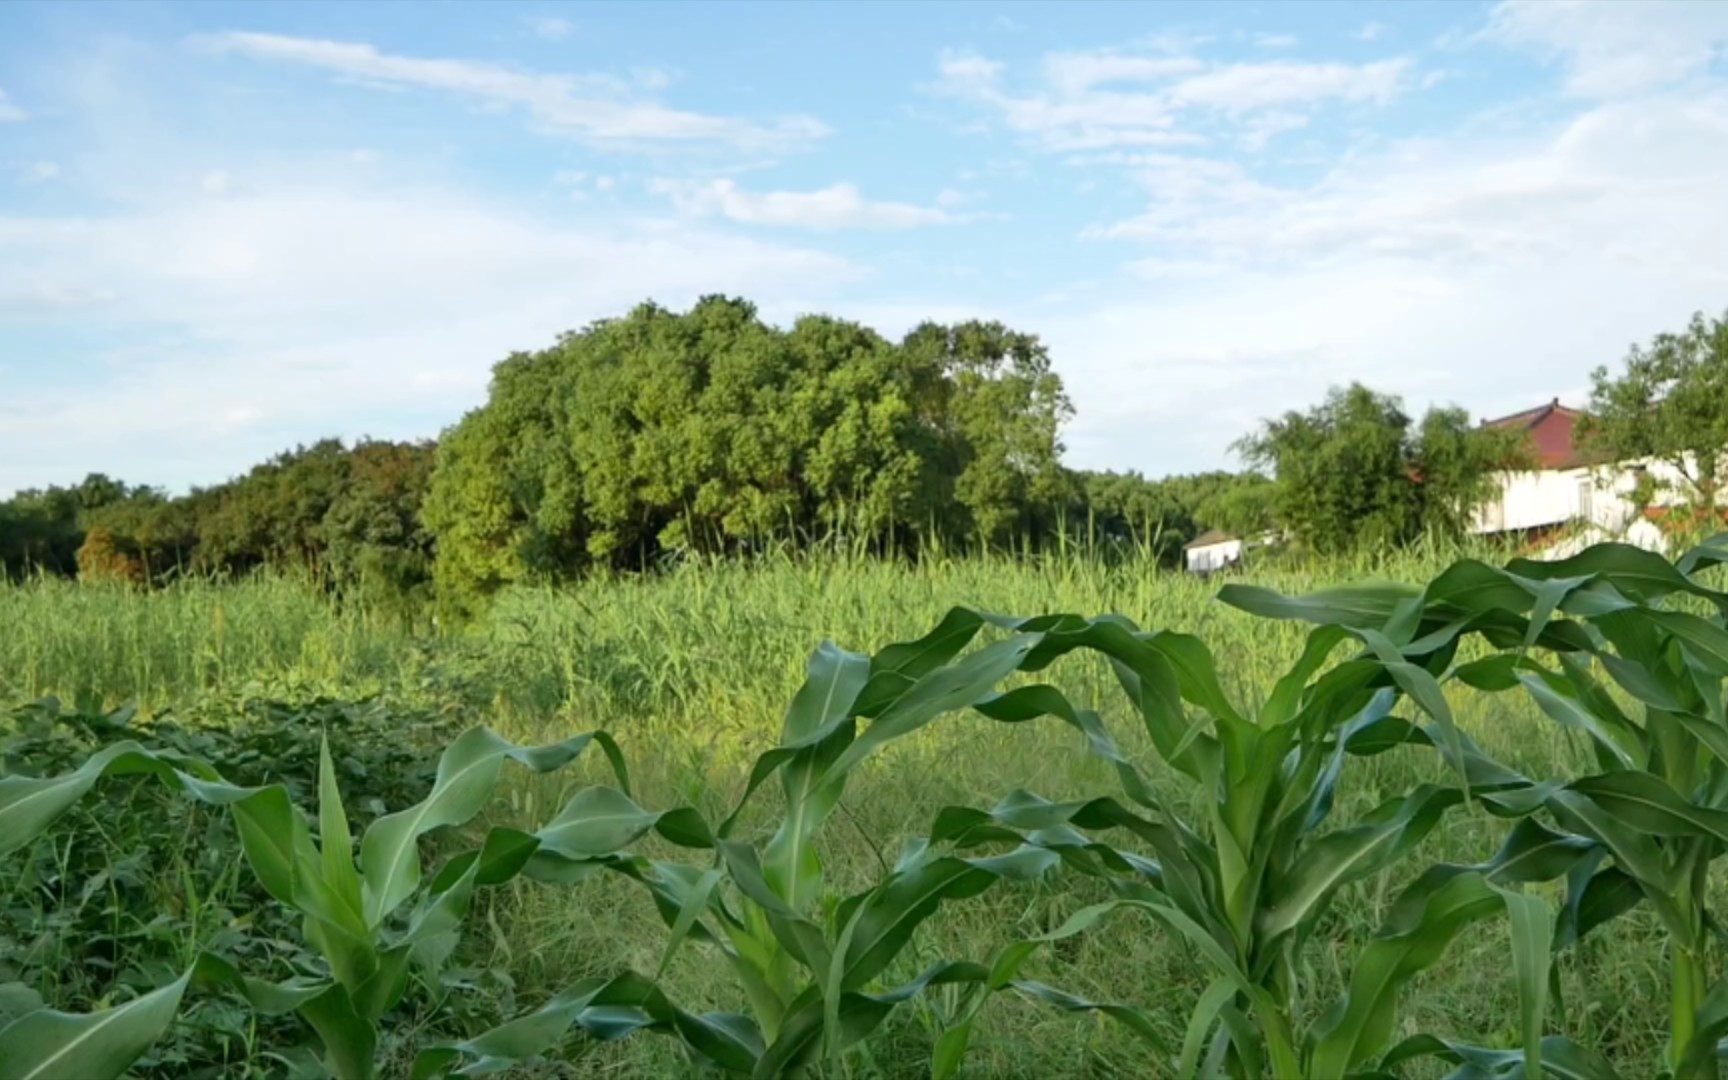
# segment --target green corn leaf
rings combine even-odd
[[[913,680],[920,678],[951,660],[971,642],[985,623],[984,616],[967,608],[957,607],[950,610],[936,628],[915,641],[893,644],[878,651],[869,661],[870,672],[894,672]]]
[[[1636,743],[1637,735],[1623,726],[1594,713],[1561,676],[1541,669],[1519,673],[1518,680],[1547,716],[1566,727],[1584,732],[1596,746],[1607,752],[1620,769],[1638,769],[1643,748]]]
[[[36,839],[57,817],[77,802],[105,775],[153,773],[171,778],[182,759],[152,753],[137,743],[128,741],[111,744],[94,753],[77,769],[57,776],[42,778],[13,775],[0,777],[0,856],[15,850]]]
[[[657,812],[645,810],[622,792],[611,787],[595,786],[581,789],[571,797],[557,815],[535,834],[545,852],[573,860],[579,860],[617,853],[653,830],[681,847],[712,848],[713,837],[698,813],[688,808]]]
[[[838,1032],[831,1037],[834,1049],[839,1052],[865,1038],[881,1024],[897,1005],[918,995],[933,986],[984,983],[989,971],[981,965],[963,962],[938,962],[904,985],[876,994],[845,992],[836,1010]],[[758,1060],[752,1073],[753,1080],[771,1080],[792,1075],[809,1062],[826,1039],[829,1011],[820,987],[811,985],[789,1006],[779,1034]]]
[[[1407,1037],[1384,1056],[1379,1064],[1379,1075],[1392,1076],[1401,1075],[1399,1066],[1426,1056],[1467,1067],[1452,1076],[1457,1080],[1525,1080],[1525,1056],[1518,1052],[1471,1046],[1425,1034]],[[1594,1052],[1560,1036],[1548,1036],[1541,1041],[1542,1074],[1555,1080],[1622,1080],[1609,1063]]]
[[[1499,654],[1479,659],[1459,666],[1450,673],[1452,677],[1475,689],[1487,691],[1502,691],[1511,689],[1519,685],[1519,674],[1520,658],[1512,654]]]
[[[1603,543],[1594,545],[1567,559],[1552,561],[1517,559],[1508,564],[1508,572],[1536,580],[1597,576],[1630,598],[1648,604],[1674,593],[1687,593],[1707,599],[1728,612],[1728,595],[1702,586],[1689,576],[1690,571],[1678,567],[1659,554],[1629,544]],[[1701,558],[1690,565],[1695,570]]]
[[[1321,626],[1309,633],[1302,655],[1295,666],[1280,678],[1261,713],[1260,721],[1263,725],[1272,726],[1286,722],[1297,715],[1310,680],[1340,643],[1348,638],[1348,631],[1340,626]]]
[[[374,1023],[362,1016],[342,985],[333,985],[299,1006],[298,1013],[317,1033],[324,1047],[324,1064],[338,1080],[368,1080],[375,1075],[378,1032]]]
[[[765,866],[767,879],[794,909],[801,910],[821,887],[821,870],[810,841],[840,797],[839,784],[821,797],[817,792],[835,758],[851,740],[853,706],[871,675],[873,660],[825,644],[810,658],[806,681],[795,696],[783,723],[782,746],[801,750],[788,761],[781,774],[786,796],[786,813],[779,830],[767,847]],[[943,655],[940,647],[929,646],[906,657],[901,670],[911,676],[922,672],[924,658]],[[975,624],[962,636],[952,633],[947,637],[963,646],[977,629]]]
[[[1633,614],[1667,632],[1683,643],[1689,656],[1713,676],[1728,676],[1728,630],[1707,619],[1685,612],[1641,609]]]
[[[1001,879],[1031,881],[1050,871],[1058,861],[1054,854],[1041,848],[1025,847],[1006,855],[979,859],[943,858],[925,864],[905,874],[895,876],[867,896],[852,919],[847,949],[837,952],[835,964],[843,964],[837,985],[847,990],[859,988],[886,968],[907,944],[917,926],[934,912],[943,901],[974,897]]]
[[[512,760],[536,772],[552,771],[577,757],[595,738],[585,734],[557,744],[530,748],[518,747],[485,727],[476,727],[460,735],[441,755],[433,790],[420,804],[378,819],[367,829],[361,843],[365,922],[375,927],[409,897],[420,883],[422,871],[418,849],[418,838],[434,829],[464,823],[479,813],[489,799],[505,760]]]
[[[1018,635],[983,647],[950,666],[939,669],[923,677],[877,717],[825,771],[829,778],[844,778],[854,766],[890,740],[911,733],[946,712],[970,707],[994,695],[996,684],[1019,667],[1039,639],[1036,635]]]
[[[192,974],[189,969],[176,981],[121,1005],[87,1014],[72,1014],[50,1009],[29,1011],[0,1029],[0,1080],[103,1080],[119,1076],[162,1035],[172,1021]]]
[[[1401,893],[1383,930],[1361,953],[1352,973],[1347,993],[1319,1023],[1310,1067],[1314,1076],[1343,1077],[1373,1056],[1392,1031],[1399,994],[1407,982],[1438,959],[1454,936],[1465,926],[1504,909],[1504,899],[1479,873],[1452,867],[1434,867]]]
[[[1569,791],[1586,797],[1618,820],[1641,832],[1661,836],[1710,836],[1728,844],[1728,811],[1696,806],[1682,798],[1665,780],[1651,773],[1627,771],[1583,778],[1567,786]]]
[[[970,1043],[972,1023],[968,1021],[948,1028],[938,1037],[932,1053],[931,1080],[951,1080],[958,1072]]]
[[[1514,977],[1519,994],[1525,1070],[1529,1076],[1538,1077],[1542,1074],[1542,1054],[1554,921],[1546,903],[1538,898],[1520,893],[1499,889],[1510,923]]]
[[[279,983],[271,983],[245,976],[229,961],[212,953],[205,952],[200,954],[194,966],[193,981],[201,988],[230,990],[240,994],[256,1012],[266,1016],[279,1016],[297,1011],[301,1006],[333,985],[332,980],[298,977]]]
[[[1480,868],[1494,883],[1513,883],[1550,881],[1567,874],[1582,860],[1602,850],[1596,842],[1588,838],[1551,830],[1533,818],[1524,818],[1517,823],[1495,856]]]
[[[1213,981],[1203,993],[1190,1014],[1176,1071],[1179,1080],[1197,1080],[1206,1039],[1213,1026],[1220,1023],[1220,1013],[1235,997],[1237,992],[1230,980],[1221,977]]]
[[[722,868],[714,867],[703,872],[680,904],[656,971],[655,980],[661,978],[672,958],[684,940],[695,928],[701,916],[708,908],[710,900],[724,875]]]
[[[1457,789],[1422,785],[1407,796],[1389,801],[1371,813],[1365,823],[1334,832],[1308,845],[1275,890],[1277,902],[1261,911],[1255,925],[1259,937],[1267,943],[1318,917],[1339,887],[1374,873],[1402,857],[1430,832],[1445,810],[1463,801]]]
[[[820,927],[790,906],[768,885],[755,848],[739,841],[719,841],[717,846],[730,880],[740,893],[760,907],[775,938],[791,957],[815,973],[826,972],[831,956],[831,952]]]
[[[337,784],[327,736],[320,741],[319,808],[322,883],[338,913],[362,933],[367,930],[362,912],[361,883],[354,864],[353,841]]]
[[[1221,589],[1217,598],[1222,602],[1254,615],[1275,619],[1289,619],[1354,628],[1383,626],[1400,604],[1420,594],[1418,590],[1406,585],[1388,583],[1367,583],[1324,589],[1299,597],[1289,597],[1266,588],[1231,583]]]
[[[734,1074],[749,1075],[763,1050],[760,1036],[748,1019],[729,1014],[692,1015],[674,1007],[652,980],[628,972],[610,979],[588,978],[529,1014],[509,1021],[474,1038],[424,1050],[416,1061],[415,1076],[435,1076],[457,1061],[468,1060],[462,1075],[479,1075],[526,1063],[557,1048],[575,1028],[597,1038],[614,1039],[646,1027],[676,1035],[682,1042],[717,1067]]]
[[[1689,578],[1702,571],[1728,562],[1728,533],[1722,533],[1707,540],[1685,553],[1676,563],[1676,569]]]
[[[1169,1042],[1145,1011],[1124,1004],[1095,1002],[1035,981],[1021,980],[1012,984],[1015,991],[1039,1003],[1051,1006],[1065,1012],[1093,1012],[1106,1016],[1132,1031],[1162,1056],[1168,1057],[1172,1051]]]

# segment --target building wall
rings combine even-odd
[[[1495,500],[1478,509],[1473,531],[1480,533],[1533,529],[1583,519],[1587,510],[1593,511],[1587,516],[1594,517],[1594,482],[1588,469],[1507,472],[1500,475],[1500,493]]]
[[[1240,561],[1243,549],[1243,541],[1238,538],[1198,547],[1188,548],[1185,552],[1187,569],[1191,572],[1206,573],[1221,569],[1230,563]]]
[[[1585,468],[1508,472],[1500,475],[1500,496],[1477,511],[1472,531],[1480,534],[1537,529],[1573,522],[1587,524],[1597,539],[1617,538],[1643,546],[1661,546],[1660,532],[1639,516],[1633,501],[1641,471],[1659,484],[1653,505],[1662,506],[1683,502],[1687,488],[1679,471],[1667,462],[1648,460]]]

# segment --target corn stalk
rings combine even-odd
[[[1728,673],[1728,594],[1702,584],[1697,573],[1728,560],[1728,538],[1717,538],[1674,563],[1634,547],[1605,543],[1556,563],[1517,559],[1501,570],[1470,559],[1456,564],[1421,591],[1367,586],[1291,598],[1239,586],[1227,588],[1225,599],[1252,612],[1349,626],[1397,653],[1455,646],[1466,635],[1481,635],[1498,651],[1453,671],[1453,676],[1483,691],[1526,693],[1550,719],[1588,739],[1599,773],[1570,781],[1528,778],[1496,762],[1454,731],[1430,738],[1488,812],[1521,821],[1513,836],[1526,838],[1530,848],[1517,868],[1520,881],[1567,879],[1567,896],[1554,941],[1564,947],[1641,903],[1652,908],[1667,932],[1670,952],[1669,1069],[1678,1080],[1716,1078],[1718,1045],[1728,1033],[1728,982],[1717,974],[1708,886],[1708,866],[1728,848],[1728,726],[1722,684]],[[1712,614],[1685,610],[1680,597]],[[1544,815],[1556,828],[1544,826],[1531,815]]]

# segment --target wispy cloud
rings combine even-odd
[[[1049,149],[1063,151],[1196,145],[1224,136],[1243,135],[1261,146],[1277,132],[1302,126],[1292,113],[1331,104],[1383,105],[1411,86],[1414,63],[1403,57],[1360,64],[1286,60],[1216,64],[1183,52],[1127,52],[1107,51],[1053,53],[1042,60],[1042,86],[1021,93],[1006,88],[1006,65],[974,53],[948,52],[939,57],[937,92],[992,109],[1010,129],[1036,137]],[[1246,125],[1243,132],[1229,132],[1228,122]],[[1271,121],[1255,114],[1278,114]]]
[[[1377,40],[1387,32],[1388,28],[1385,24],[1375,21],[1367,21],[1352,36],[1358,40],[1369,42]]]
[[[59,164],[49,161],[36,161],[20,167],[16,174],[17,183],[27,186],[46,183],[54,180],[60,176],[61,170]]]
[[[9,122],[19,122],[29,118],[29,113],[11,101],[4,90],[0,88],[0,123]]]
[[[1533,49],[1566,64],[1568,90],[1583,97],[1604,97],[1676,84],[1706,73],[1728,54],[1728,5],[1686,0],[1649,0],[1631,5],[1559,0],[1507,0],[1494,9],[1487,32],[1489,39]]]
[[[306,66],[389,87],[439,90],[489,106],[524,110],[541,129],[600,142],[708,142],[750,147],[782,145],[818,137],[827,130],[814,118],[795,116],[766,123],[674,109],[639,97],[641,91],[663,85],[663,73],[654,71],[646,86],[614,76],[535,73],[469,60],[416,58],[386,53],[369,44],[242,32],[230,32],[194,39],[199,45],[219,52]]]
[[[123,326],[128,344],[123,355],[86,357],[105,366],[88,386],[10,385],[6,398],[22,412],[0,424],[0,492],[126,463],[127,477],[176,484],[213,481],[309,434],[427,435],[481,399],[490,366],[514,349],[542,347],[560,332],[621,311],[649,296],[676,305],[712,291],[817,299],[859,273],[849,262],[811,248],[714,232],[686,221],[676,227],[627,219],[593,224],[513,209],[462,193],[377,187],[284,185],[254,177],[243,191],[220,199],[194,196],[97,217],[0,217],[0,320],[76,318],[92,334]]]
[[[533,16],[526,20],[529,30],[543,40],[556,41],[568,38],[576,29],[575,23],[558,16]]]
[[[865,199],[854,184],[842,183],[811,191],[747,191],[728,178],[699,182],[658,179],[650,185],[652,191],[669,197],[682,212],[698,216],[718,215],[741,223],[817,230],[870,229],[896,230],[943,224],[956,220],[947,210],[905,203]]]

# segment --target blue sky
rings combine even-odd
[[[1454,401],[1483,416],[1586,393],[1589,370],[1700,309],[1728,309],[1728,3],[1490,4],[437,4],[0,5],[0,493],[102,471],[173,488],[222,480],[281,448],[325,435],[430,436],[482,401],[492,363],[649,297],[679,307],[710,291],[747,295],[774,321],[827,310],[897,335],[924,318],[995,317],[1045,337],[1079,411],[1066,433],[1070,464],[1165,474],[1234,464],[1227,447],[1260,417],[1307,404],[1350,378],[1405,395],[1411,407]]]

